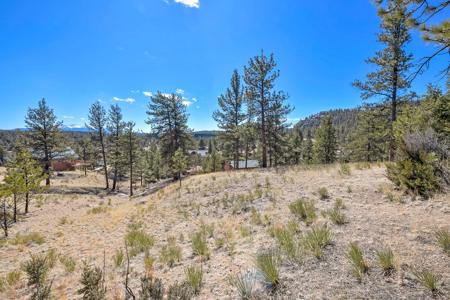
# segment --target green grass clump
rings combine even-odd
[[[97,206],[99,207],[95,207],[88,210],[88,214],[96,214],[105,213],[110,209],[106,206]]]
[[[353,273],[358,280],[360,282],[361,282],[363,275],[368,272],[368,265],[363,256],[363,254],[361,250],[356,242],[352,242],[351,244],[350,242],[350,248],[348,252],[347,256],[350,261],[352,265],[353,271]]]
[[[346,220],[344,213],[342,213],[340,209],[335,207],[332,209],[327,211],[327,213],[326,213],[332,222],[337,225],[341,225],[345,224]]]
[[[200,231],[193,234],[191,241],[192,247],[194,254],[200,256],[204,258],[209,259],[210,255],[210,253],[208,245],[207,240],[204,234]]]
[[[286,228],[283,227],[279,228],[274,228],[274,236],[277,240],[280,248],[283,253],[287,258],[290,261],[301,263],[302,258],[298,241],[295,237],[294,232]]]
[[[324,200],[330,198],[329,192],[328,192],[327,188],[323,187],[322,187],[318,189],[319,198],[322,200]]]
[[[344,176],[348,176],[351,175],[351,169],[349,165],[347,164],[340,164],[340,168],[339,173]]]
[[[308,225],[312,224],[314,220],[315,220],[317,216],[315,210],[316,212],[316,209],[313,201],[308,201],[307,199],[303,198],[294,202],[289,205],[289,208],[291,212],[302,220]]]
[[[439,283],[441,279],[441,276],[432,272],[432,271],[426,269],[423,269],[419,270],[413,270],[413,274],[422,285],[424,287],[434,294],[434,295],[439,293]]]
[[[240,299],[245,300],[249,300],[253,299],[253,293],[255,285],[255,278],[254,274],[250,273],[245,274],[239,273],[237,274],[232,276],[228,278],[230,285],[237,289]]]
[[[21,234],[19,233],[9,242],[13,245],[24,245],[29,246],[34,243],[35,244],[40,245],[44,243],[45,243],[45,241],[44,237],[40,234],[35,232],[33,232],[26,234]]]
[[[311,253],[317,258],[321,258],[323,255],[322,249],[331,244],[332,242],[332,234],[330,229],[325,225],[320,226],[316,226],[312,227],[310,231],[303,235],[301,242],[303,248]]]
[[[338,209],[345,209],[346,207],[344,203],[342,198],[336,198],[335,200],[334,207]]]
[[[121,249],[119,249],[115,251],[115,253],[112,258],[113,260],[114,266],[117,268],[121,267],[123,265],[125,256],[123,250]]]
[[[145,233],[142,227],[142,223],[132,223],[129,227],[127,234],[125,236],[125,243],[130,249],[129,253],[131,257],[138,255],[139,253],[148,252],[150,248],[154,245],[154,238],[151,236]]]
[[[5,277],[6,282],[8,285],[13,287],[17,285],[19,282],[21,278],[21,271],[19,270],[14,270],[12,271],[11,271],[6,274],[6,279]]]
[[[277,289],[280,283],[279,267],[279,263],[278,258],[276,254],[272,252],[258,254],[256,258],[255,266],[258,272],[260,272],[264,279],[265,284],[267,284],[269,288],[273,290]]]
[[[76,263],[75,259],[69,256],[61,256],[60,258],[60,262],[64,267],[65,271],[68,273],[72,273],[74,272],[76,267]]]
[[[201,267],[192,266],[185,268],[186,281],[190,286],[195,294],[199,294],[203,284],[203,271]]]
[[[180,261],[182,257],[182,251],[181,247],[177,245],[176,239],[174,237],[170,237],[167,244],[163,246],[161,250],[160,257],[161,262],[166,264],[170,267],[172,267],[175,263]]]
[[[377,254],[378,263],[385,275],[389,275],[395,270],[394,259],[394,255],[391,249],[387,248],[376,252],[378,253]]]
[[[450,233],[449,231],[444,229],[439,229],[441,230],[437,230],[435,234],[436,235],[437,243],[439,244],[446,254],[450,256]]]

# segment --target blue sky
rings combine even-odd
[[[120,103],[126,119],[135,121],[141,130],[149,131],[145,111],[149,99],[143,92],[180,92],[186,99],[190,116],[189,124],[194,130],[213,129],[217,127],[211,116],[217,105],[217,96],[227,89],[233,69],[238,68],[241,72],[250,57],[260,53],[261,49],[275,54],[281,74],[276,87],[290,93],[289,103],[296,109],[288,118],[295,120],[323,110],[361,105],[358,91],[351,86],[353,79],[362,79],[371,68],[363,62],[380,47],[376,42],[379,21],[374,7],[369,0],[321,1],[283,0],[98,0],[57,1],[6,0],[0,2],[0,98],[1,106],[0,129],[21,128],[27,108],[36,106],[39,99],[45,97],[65,125],[82,125],[86,117],[89,105],[100,99],[106,105]],[[447,62],[445,56],[434,62],[427,73],[418,78],[413,87],[416,92],[423,93],[427,82],[445,84],[437,74]],[[415,32],[410,48],[418,58],[433,51],[433,46],[423,43]]]

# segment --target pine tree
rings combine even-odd
[[[172,164],[172,158],[177,150],[180,148],[185,150],[191,142],[192,140],[187,124],[188,116],[186,112],[186,108],[182,102],[182,98],[176,94],[166,95],[159,92],[152,97],[148,107],[147,113],[149,117],[147,123],[152,127],[152,133],[158,136],[162,154],[166,163]],[[173,174],[175,179],[177,178],[177,174]],[[172,165],[168,166],[173,169]]]
[[[105,127],[107,123],[106,111],[100,103],[96,102],[97,103],[92,104],[90,108],[88,117],[89,121],[89,126],[94,132],[94,140],[99,143],[100,147],[101,154],[103,162],[103,168],[105,179],[106,185],[106,189],[109,189],[108,168],[107,164],[106,149],[105,139],[106,139]]]
[[[232,143],[234,164],[235,168],[239,169],[240,145],[241,127],[247,116],[243,110],[244,106],[244,100],[243,89],[241,85],[241,79],[238,71],[236,69],[233,73],[231,80],[231,88],[227,88],[225,95],[220,95],[218,101],[220,109],[215,111],[213,115],[214,120],[218,123],[218,127],[223,130],[223,134],[220,136],[226,141]]]
[[[110,152],[109,161],[112,167],[113,175],[113,182],[112,189],[115,190],[118,178],[119,171],[124,163],[122,157],[120,142],[124,129],[125,123],[124,125],[121,109],[117,104],[115,105],[111,105],[108,116],[108,128],[109,136]]]
[[[198,149],[200,150],[204,150],[206,149],[206,145],[204,140],[202,139],[200,139],[199,144],[199,145]]]
[[[256,56],[250,59],[247,66],[244,69],[244,80],[247,86],[246,89],[246,95],[252,116],[255,116],[260,134],[260,138],[262,161],[262,167],[265,168],[268,166],[267,159],[269,127],[269,115],[275,101],[282,103],[288,98],[282,91],[273,91],[276,79],[279,77],[279,71],[275,69],[277,65],[272,53],[268,58],[263,51],[260,56]]]
[[[353,85],[362,91],[361,95],[363,99],[368,99],[374,97],[381,99],[390,105],[390,116],[388,120],[389,128],[389,134],[388,138],[389,148],[389,159],[394,161],[395,153],[395,141],[393,129],[393,123],[397,120],[398,102],[409,96],[404,93],[410,87],[410,83],[407,79],[407,73],[411,66],[412,55],[406,53],[405,49],[410,40],[409,28],[407,24],[410,17],[406,8],[406,4],[404,0],[387,0],[387,9],[380,9],[379,14],[381,21],[381,33],[378,34],[378,41],[386,46],[382,51],[376,52],[375,56],[367,60],[367,62],[376,66],[377,70],[368,74],[366,82],[355,81]]]
[[[38,156],[44,167],[44,171],[47,176],[46,179],[46,185],[50,186],[50,171],[52,158],[54,153],[57,149],[61,140],[60,129],[62,123],[58,121],[54,112],[47,104],[46,99],[41,99],[38,104],[38,108],[28,110],[25,120],[26,125],[29,130],[27,133],[29,138],[29,142],[34,151],[34,155]]]
[[[387,132],[386,121],[385,123],[386,117],[382,107],[375,105],[367,105],[363,107],[358,116],[358,120],[353,140],[349,145],[351,149],[353,160],[360,161],[366,161],[370,162],[383,160],[385,159],[386,149],[385,144]]]
[[[11,192],[7,187],[5,184],[0,184],[0,210],[1,208],[0,215],[0,226],[3,230],[5,238],[6,237],[8,237],[9,231],[8,231],[14,221],[13,220],[13,215],[11,212],[11,206],[12,206],[10,202],[11,198]]]
[[[18,173],[22,180],[23,184],[23,189],[22,191],[25,197],[25,214],[27,214],[29,210],[30,194],[38,190],[42,181],[47,177],[43,172],[42,168],[38,162],[34,160],[30,152],[23,148],[19,148],[19,150],[15,160],[13,163]]]
[[[9,165],[7,169],[7,173],[4,179],[5,187],[6,191],[12,196],[13,200],[13,215],[12,219],[14,223],[17,222],[18,203],[25,190],[24,185],[24,179],[18,171],[13,165]]]
[[[5,152],[4,148],[0,145],[0,166],[3,166],[5,162]]]
[[[303,142],[303,135],[301,131],[298,127],[294,127],[291,132],[289,136],[287,154],[286,152],[287,159],[286,159],[289,164],[299,164],[301,159]]]
[[[337,146],[335,129],[332,123],[332,119],[330,114],[322,119],[320,127],[317,129],[315,138],[314,151],[316,162],[326,164],[334,163],[336,159],[336,152]]]
[[[179,180],[180,189],[182,185],[182,176],[183,172],[185,172],[187,168],[187,159],[183,151],[180,147],[175,153],[172,159],[172,170],[175,175],[176,173]]]
[[[309,129],[307,132],[305,144],[304,148],[302,152],[303,161],[307,164],[311,164],[313,161],[313,145],[311,132]]]
[[[129,197],[133,196],[133,182],[134,168],[137,162],[138,140],[138,138],[134,130],[135,124],[134,122],[126,122],[124,129],[124,134],[123,139],[124,151],[129,169],[129,176],[130,180],[129,187]]]
[[[77,153],[83,162],[83,168],[85,176],[87,175],[87,167],[94,153],[95,152],[89,139],[87,136],[83,136],[77,143],[75,147]]]

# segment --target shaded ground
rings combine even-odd
[[[103,184],[101,175],[89,174],[87,178],[77,172],[72,172],[66,176],[55,178],[53,188],[47,191],[42,200],[33,202],[30,214],[11,230],[11,234],[30,232],[37,232],[45,237],[45,243],[38,245],[5,245],[0,248],[0,277],[17,268],[32,254],[54,249],[62,255],[69,255],[77,260],[75,273],[67,273],[59,262],[52,271],[54,294],[59,299],[80,298],[76,294],[83,260],[102,266],[105,250],[108,293],[108,298],[123,298],[123,268],[114,268],[112,257],[115,252],[124,246],[124,236],[131,220],[142,220],[146,231],[156,239],[150,254],[155,260],[153,274],[163,280],[166,286],[184,280],[184,270],[186,266],[202,264],[204,274],[204,286],[197,299],[238,299],[237,291],[228,284],[227,276],[253,270],[255,253],[276,248],[278,243],[267,233],[271,227],[284,225],[291,221],[298,223],[300,234],[310,229],[290,213],[288,205],[302,196],[314,200],[318,217],[315,223],[328,223],[333,233],[333,244],[327,247],[320,261],[306,254],[302,265],[283,262],[280,269],[283,287],[278,298],[289,299],[431,299],[431,294],[422,288],[410,271],[413,266],[424,266],[441,275],[441,298],[448,299],[450,294],[450,258],[435,244],[434,231],[438,228],[450,228],[450,195],[440,195],[427,201],[414,200],[399,194],[386,179],[384,168],[375,166],[370,169],[358,170],[354,165],[350,176],[341,176],[338,167],[294,168],[279,170],[260,170],[200,175],[185,179],[181,193],[177,189],[177,184],[170,185],[158,192],[149,195],[145,190],[137,191],[138,196],[130,199],[126,196],[126,183],[121,184],[125,193],[108,194],[100,188]],[[346,255],[351,240],[359,243],[370,266],[369,274],[359,284],[352,274]],[[201,228],[201,224],[214,226],[214,235],[208,239],[211,259],[204,261],[193,255],[190,236]],[[376,251],[388,245],[394,252],[398,271],[386,278],[377,265]],[[170,268],[159,260],[161,249],[170,237],[174,237],[182,250],[182,260]],[[319,212],[332,208],[336,198],[342,198],[346,207],[344,211],[348,222],[341,226],[334,225]],[[137,288],[140,276],[145,274],[143,253],[131,259],[133,287]],[[9,288],[0,297],[8,299],[25,298],[27,294],[25,274],[15,288]],[[326,187],[331,199],[320,200],[317,192],[320,187]],[[97,206],[106,207],[105,211],[97,214],[88,213]],[[259,297],[269,297],[259,284]],[[225,241],[221,248],[220,241]]]

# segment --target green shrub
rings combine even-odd
[[[175,262],[179,262],[181,260],[182,256],[182,248],[177,245],[176,240],[176,239],[172,237],[168,239],[168,243],[162,247],[160,255],[160,258],[161,262],[167,264],[171,267],[173,266]]]
[[[319,198],[322,200],[324,200],[330,198],[330,196],[327,189],[328,188],[322,187],[318,189]]]
[[[64,267],[64,268],[67,273],[72,273],[75,271],[76,263],[75,259],[69,256],[61,256],[60,258],[60,262]]]
[[[325,225],[320,226],[313,226],[310,231],[303,235],[301,242],[303,248],[313,254],[317,258],[321,258],[323,254],[322,249],[331,244],[332,242],[332,234],[330,229]]]
[[[291,212],[302,220],[308,225],[312,224],[315,219],[316,219],[316,209],[313,201],[308,201],[307,199],[303,198],[294,202],[289,205],[289,208]]]
[[[439,180],[436,174],[436,166],[437,160],[434,154],[421,151],[417,156],[413,158],[411,157],[392,163],[387,164],[387,174],[389,179],[398,186],[414,194],[426,197],[439,190]]]
[[[365,260],[363,256],[363,254],[361,250],[356,242],[352,242],[351,244],[350,242],[350,248],[348,252],[347,256],[351,263],[353,271],[354,276],[355,275],[359,282],[361,282],[363,276],[368,270],[368,265]]]
[[[193,234],[191,241],[194,254],[200,256],[209,260],[210,254],[207,241],[205,235],[201,231]]]
[[[164,287],[162,281],[158,278],[150,278],[147,276],[143,276],[145,277],[141,277],[141,288],[139,294],[139,299],[141,299],[162,300],[164,296]]]
[[[394,259],[394,255],[391,249],[387,248],[376,252],[378,253],[377,254],[378,263],[385,275],[389,275],[390,274],[395,270]]]
[[[191,287],[187,282],[184,282],[181,284],[176,283],[170,286],[168,290],[168,300],[189,300],[193,298],[194,293]]]
[[[26,274],[28,278],[27,285],[33,288],[33,293],[30,299],[49,299],[51,292],[51,283],[48,283],[47,277],[49,272],[51,268],[51,264],[49,264],[49,255],[32,255],[30,260],[24,263],[22,267]]]
[[[233,276],[229,277],[228,282],[229,280],[230,285],[236,288],[240,297],[240,299],[245,300],[249,300],[253,299],[253,292],[255,285],[255,278],[254,274],[250,273],[244,274],[240,273]]]
[[[21,234],[19,233],[9,242],[13,245],[24,245],[29,246],[34,243],[35,244],[40,245],[44,243],[45,241],[44,237],[40,234],[35,232],[32,232],[28,234]]]
[[[200,291],[203,283],[203,271],[201,267],[192,266],[185,268],[186,281],[191,287],[194,293],[195,294],[199,294]]]
[[[429,270],[425,269],[417,270],[413,270],[413,274],[422,285],[423,286],[427,289],[434,294],[438,294],[439,292],[439,286],[441,278],[441,276],[436,274]]]
[[[346,220],[345,216],[341,211],[341,210],[335,207],[334,209],[328,210],[326,214],[327,214],[332,222],[337,225],[341,225],[345,224]]]
[[[446,254],[450,256],[450,233],[449,231],[444,229],[439,229],[441,230],[437,230],[436,233],[435,233],[438,244],[439,244]]]
[[[47,259],[47,263],[50,269],[54,268],[57,262],[59,255],[57,252],[54,248],[52,248],[48,250],[46,254]]]
[[[85,263],[84,263],[81,280],[80,282],[82,286],[77,292],[84,299],[90,299],[101,300],[106,299],[106,290],[103,283],[103,274],[102,270],[98,267],[92,267]]]
[[[255,265],[256,269],[260,272],[264,279],[265,284],[267,284],[269,288],[273,290],[277,289],[280,283],[279,268],[279,263],[278,258],[276,254],[272,252],[257,254]]]
[[[344,203],[342,198],[336,198],[335,200],[334,207],[338,209],[345,209],[346,207]]]
[[[143,228],[141,223],[132,223],[129,227],[127,234],[125,236],[125,242],[128,247],[130,247],[129,255],[132,257],[144,252],[148,252],[150,248],[154,245],[154,238],[144,232]]]
[[[118,268],[122,266],[124,262],[124,257],[125,257],[124,253],[122,249],[118,249],[117,251],[116,249],[114,256],[113,254],[113,259],[114,265],[117,269]]]

